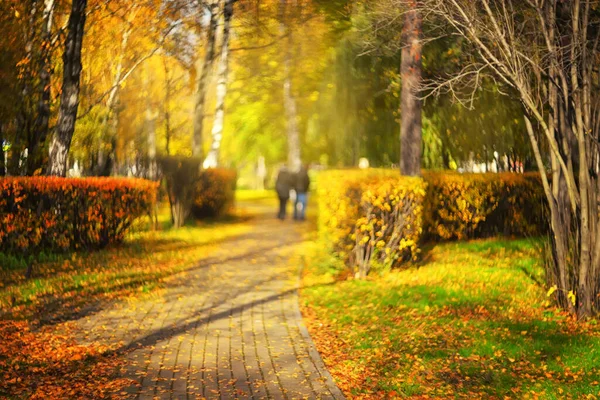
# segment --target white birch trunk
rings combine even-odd
[[[209,24],[207,28],[206,46],[204,62],[202,68],[202,72],[198,84],[196,96],[196,103],[194,111],[194,127],[192,141],[192,155],[199,158],[203,158],[203,133],[205,110],[206,96],[209,83],[209,75],[212,70],[214,61],[215,45],[215,36],[217,24],[218,0],[209,0]]]
[[[220,151],[224,125],[225,107],[225,102],[227,91],[227,86],[229,67],[229,52],[230,30],[233,11],[234,0],[224,0],[224,18],[221,53],[218,69],[218,79],[216,93],[216,105],[211,134],[212,138],[212,143],[210,151],[204,163],[204,168],[213,168],[218,166],[219,162]]]
[[[147,134],[147,144],[148,166],[148,178],[151,180],[156,180],[157,176],[156,153],[156,114],[153,109],[151,99],[149,76],[149,71],[146,69],[144,84],[146,90],[145,103],[146,101],[145,119],[145,123]]]

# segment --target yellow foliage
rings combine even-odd
[[[422,231],[422,206],[425,195],[425,184],[421,178],[402,177],[397,171],[370,170],[366,171],[332,171],[322,174],[319,181],[320,229],[323,238],[327,240],[338,254],[348,262],[358,274],[365,277],[374,261],[387,267],[401,260],[415,259],[419,251],[418,245]]]
[[[538,174],[466,174],[425,172],[423,178],[402,177],[397,170],[365,170],[335,170],[322,173],[319,179],[319,230],[321,236],[344,261],[360,275],[366,275],[373,262],[388,267],[418,257],[419,245],[424,235],[434,239],[460,239],[482,237],[500,234],[519,235],[541,234],[546,228],[543,192]]]
[[[538,174],[491,173],[487,174],[462,174],[447,172],[440,173],[426,172],[423,177],[429,185],[425,205],[425,230],[427,235],[434,238],[449,239],[460,239],[491,236],[499,234],[514,235],[538,235],[546,230],[545,213],[545,200],[540,178]]]

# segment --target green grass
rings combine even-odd
[[[334,274],[324,272],[338,270],[335,259],[323,253],[323,246],[316,242],[305,247],[308,269],[301,301],[310,320],[311,333],[322,347],[336,347],[336,354],[323,350],[329,367],[341,386],[350,396],[373,398],[430,396],[440,398],[583,398],[588,395],[600,396],[600,331],[594,322],[577,322],[549,304],[545,294],[538,241],[493,239],[433,245],[426,248],[423,262],[406,270],[393,272],[364,281],[334,281]]]

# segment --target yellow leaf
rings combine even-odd
[[[567,298],[571,301],[574,306],[576,305],[576,297],[575,293],[571,290],[572,291],[569,291]]]
[[[547,297],[549,297],[556,291],[558,290],[557,285],[552,286],[550,289],[549,289],[547,293]]]

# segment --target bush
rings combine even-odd
[[[425,206],[424,230],[427,236],[433,239],[459,239],[487,237],[500,234],[522,236],[538,235],[547,231],[545,216],[545,198],[539,174],[516,174],[512,173],[486,174],[461,174],[450,172],[438,173],[426,172],[424,178],[428,184]]]
[[[396,170],[340,170],[323,172],[319,179],[319,230],[321,238],[331,245],[333,251],[361,276],[365,275],[373,264],[388,266],[395,265],[404,260],[413,259],[418,255],[420,242],[426,238],[434,240],[476,238],[500,234],[525,236],[542,234],[547,231],[544,196],[539,174],[461,174],[450,172],[440,173],[426,172],[422,179],[403,177]]]
[[[155,200],[157,184],[144,180],[111,178],[96,178],[74,179],[51,177],[14,177],[0,179],[0,249],[7,252],[49,250],[60,250],[86,248],[99,248],[122,241],[128,229],[137,218],[150,213]]]
[[[369,271],[374,261],[380,264],[391,265],[402,259],[413,258],[418,254],[418,245],[422,229],[421,217],[425,186],[422,179],[403,177],[396,171],[386,170],[369,170],[365,171],[332,171],[321,174],[319,181],[319,209],[320,213],[319,226],[321,237],[331,245],[334,251],[351,266],[358,275],[365,276]]]
[[[321,173],[318,182],[319,228],[320,237],[331,246],[333,251],[339,254],[343,259],[347,259],[354,249],[355,242],[351,237],[354,231],[356,221],[360,216],[360,203],[363,191],[365,186],[377,182],[387,176],[399,176],[395,171],[387,170],[333,170]]]
[[[177,156],[168,156],[166,157],[159,157],[157,161],[166,182],[167,190],[171,211],[171,218],[175,228],[179,228],[185,223],[191,212],[195,197],[195,186],[199,180],[201,165],[201,160],[197,158],[189,158]]]
[[[200,219],[208,217],[217,217],[229,212],[234,205],[237,176],[236,171],[222,168],[211,168],[201,172],[198,180],[195,186],[195,193],[192,214],[195,218]]]
[[[416,259],[419,252],[419,244],[422,232],[422,215],[426,184],[421,178],[399,177],[388,177],[377,182],[366,185],[362,194],[359,209],[360,217],[355,223],[353,236],[355,241],[351,262],[355,266],[360,277],[365,277],[368,273],[374,260],[380,267],[388,268],[401,261]]]

